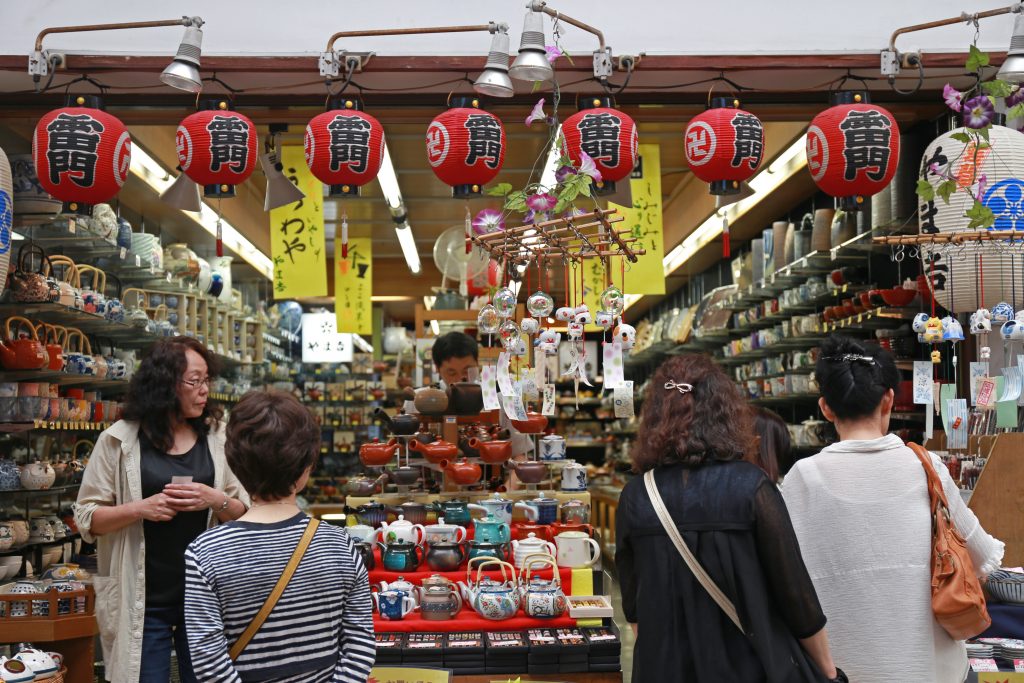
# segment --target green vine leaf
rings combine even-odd
[[[949,135],[954,140],[961,142],[964,144],[968,144],[972,141],[972,137],[968,133],[962,132],[956,132]]]
[[[986,140],[984,141],[989,141],[990,135],[990,131],[991,125],[981,128],[977,129],[978,135]]]
[[[534,81],[532,86],[531,93],[532,94],[540,91],[543,85],[543,82],[539,81]]]
[[[504,208],[509,211],[524,213],[527,209],[526,200],[528,195],[523,191],[514,191],[507,194]]]
[[[990,62],[989,55],[986,53],[978,49],[976,45],[971,45],[969,49],[969,56],[965,64],[966,71],[973,72],[980,70],[980,68],[988,66]]]
[[[990,81],[981,83],[980,87],[986,94],[993,97],[1004,98],[1009,96],[1012,92],[1013,86],[1008,82],[997,79]]]
[[[992,210],[987,207],[979,201],[975,200],[971,208],[966,211],[965,216],[970,219],[967,229],[986,228],[992,226],[995,221],[995,216]]]
[[[587,178],[587,182],[580,188],[580,193],[587,197],[591,197],[593,185],[589,176],[582,176]]]
[[[498,184],[487,190],[486,194],[490,196],[503,197],[507,196],[512,191],[513,187],[511,183],[504,182]]]
[[[957,182],[954,180],[945,180],[936,188],[935,192],[947,205],[949,202],[949,198],[957,189]]]
[[[1006,119],[1011,120],[1016,119],[1024,117],[1024,102],[1016,105],[1007,110],[1006,115]]]
[[[559,199],[555,206],[553,210],[555,214],[560,214],[566,209],[570,202],[564,199]]]
[[[922,201],[929,202],[933,200],[935,196],[935,189],[927,180],[919,179],[917,183],[916,192]]]

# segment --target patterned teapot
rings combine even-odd
[[[42,490],[49,489],[54,483],[56,476],[56,472],[50,464],[36,460],[35,462],[22,466],[20,473],[21,487],[25,489],[34,490]]]
[[[10,459],[4,458],[0,460],[0,490],[6,491],[13,490],[17,490],[21,488],[21,474],[17,463]]]
[[[464,598],[480,616],[490,620],[499,621],[511,618],[518,612],[520,600],[520,593],[515,568],[500,560],[489,559],[478,562],[476,580],[460,584]],[[482,576],[483,567],[499,568],[502,575],[502,581],[498,582]],[[468,576],[475,561],[470,561],[467,571]]]
[[[556,562],[549,554],[537,554],[525,558],[520,585],[522,606],[526,615],[532,618],[556,618],[561,616],[565,613],[567,606],[566,598],[561,586],[561,580]],[[532,575],[533,568],[539,566],[549,566],[553,571],[553,579],[547,580]]]

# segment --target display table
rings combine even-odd
[[[533,681],[548,683],[552,681],[571,683],[622,683],[622,672],[607,673],[549,674],[536,676],[526,675],[510,677],[502,674],[490,674],[466,676],[455,675],[452,679],[453,683],[493,683],[497,681],[519,680],[523,683],[529,683]]]

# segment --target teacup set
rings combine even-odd
[[[119,419],[123,407],[121,403],[113,400],[102,400],[98,392],[71,387],[64,390],[64,396],[60,395],[61,385],[47,382],[22,382],[18,383],[0,383],[0,423],[17,422],[31,422],[36,420],[86,422],[113,422]],[[127,365],[118,360],[114,365],[116,372]]]

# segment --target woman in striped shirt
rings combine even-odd
[[[368,574],[346,531],[326,524],[317,529],[285,590],[263,624],[235,660],[228,652],[257,615],[277,583],[311,520],[296,506],[295,497],[307,482],[319,450],[320,430],[311,414],[292,395],[281,392],[251,392],[233,409],[227,431],[226,456],[230,466],[252,497],[252,508],[237,521],[206,531],[190,545],[186,555],[186,628],[195,674],[200,683],[230,683],[256,681],[277,683],[366,682],[376,657]]]

